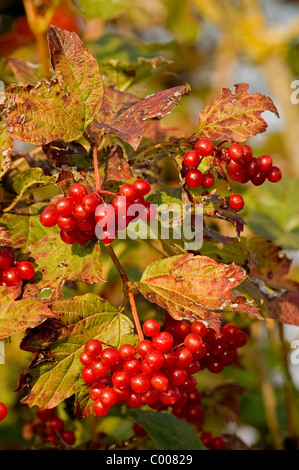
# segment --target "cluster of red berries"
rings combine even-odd
[[[226,445],[223,439],[219,436],[213,437],[210,432],[203,432],[200,437],[202,442],[205,446],[206,447],[211,450],[226,450]]]
[[[207,188],[213,186],[215,179],[214,175],[210,172],[204,174],[197,168],[203,158],[213,155],[214,159],[212,166],[216,163],[216,160],[225,161],[228,176],[234,181],[241,183],[247,183],[250,181],[256,186],[260,186],[267,180],[273,183],[279,182],[282,177],[281,171],[277,166],[273,166],[272,156],[265,154],[261,155],[257,158],[253,157],[252,149],[249,145],[233,143],[227,148],[214,147],[213,142],[209,139],[199,139],[196,143],[194,149],[186,152],[183,159],[184,166],[187,170],[185,174],[185,181],[188,186],[192,188],[196,188],[200,186]],[[244,208],[244,201],[241,195],[237,194],[232,194],[229,199],[229,205],[234,209],[238,211]]]
[[[0,422],[6,418],[8,410],[7,411],[7,407],[4,403],[0,402]]]
[[[113,405],[124,403],[133,408],[138,408],[145,404],[156,410],[166,409],[171,406],[174,414],[191,422],[199,421],[203,413],[199,404],[200,394],[196,388],[197,383],[194,374],[206,366],[213,373],[221,372],[224,365],[230,364],[237,359],[236,348],[246,343],[245,338],[246,334],[242,332],[235,325],[229,324],[220,330],[219,341],[217,336],[201,322],[197,321],[191,323],[175,321],[171,316],[167,314],[168,320],[164,331],[160,331],[160,324],[155,320],[151,319],[146,321],[143,326],[144,334],[150,338],[139,341],[136,347],[126,343],[118,349],[111,347],[103,348],[102,343],[95,338],[86,343],[84,351],[80,354],[80,360],[84,367],[82,371],[82,377],[86,384],[90,385],[89,395],[94,402],[94,411],[97,416],[105,416]],[[203,361],[208,354],[208,360]]]
[[[64,443],[69,446],[73,446],[76,440],[74,432],[71,430],[66,430],[64,421],[58,417],[55,409],[50,409],[46,410],[37,410],[37,417],[39,421],[42,425],[42,430],[39,426],[39,434],[43,435],[46,443],[58,446]]]
[[[51,227],[57,225],[61,229],[60,236],[63,241],[68,244],[72,244],[76,243],[83,245],[97,236],[103,243],[108,244],[115,240],[118,230],[125,229],[132,220],[140,218],[146,221],[152,220],[156,213],[153,205],[144,199],[144,196],[150,192],[151,186],[145,179],[140,179],[131,184],[125,184],[120,188],[120,192],[115,196],[110,204],[105,204],[101,196],[94,193],[89,194],[87,187],[81,184],[75,184],[70,187],[68,197],[62,197],[56,204],[47,206],[40,215],[41,224],[46,227]],[[134,207],[138,210],[139,218],[135,216],[135,212],[131,214],[127,209],[134,204],[138,204]],[[96,232],[97,223],[100,230]]]
[[[16,286],[23,280],[29,280],[33,278],[35,274],[35,269],[32,263],[28,261],[22,260],[14,260],[14,256],[10,251],[6,250],[0,250],[0,286],[7,286],[9,287]]]

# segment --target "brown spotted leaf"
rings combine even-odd
[[[190,85],[185,85],[176,87],[156,93],[141,100],[131,95],[117,91],[113,87],[109,87],[106,93],[101,113],[97,116],[97,120],[92,123],[89,129],[90,135],[96,138],[96,133],[114,133],[124,141],[127,142],[135,149],[139,146],[146,129],[147,121],[154,119],[161,119],[168,114],[175,108],[182,97],[190,92]]]
[[[53,302],[52,309],[56,319],[51,319],[32,331],[22,342],[21,349],[35,353],[34,361],[22,373],[19,384],[19,390],[26,385],[26,380],[30,379],[30,391],[23,401],[31,407],[36,405],[42,408],[51,408],[56,406],[62,401],[76,393],[77,400],[76,404],[77,414],[81,417],[85,417],[93,413],[91,407],[87,407],[88,401],[88,387],[84,387],[84,383],[81,377],[82,365],[79,358],[87,341],[95,338],[107,345],[118,348],[125,343],[135,344],[134,325],[128,317],[120,313],[107,301],[94,294],[88,294],[70,299]]]
[[[62,140],[67,142],[79,139],[88,125],[93,121],[101,106],[103,94],[103,85],[97,62],[94,57],[90,54],[75,33],[66,31],[52,25],[48,32],[48,39],[52,65],[56,76],[50,81],[41,81],[34,86],[30,85],[25,86],[9,85],[6,90],[3,114],[6,122],[6,131],[11,137],[38,145],[43,145],[54,140]]]
[[[102,186],[108,181],[126,181],[132,179],[133,177],[128,161],[124,155],[123,150],[120,145],[115,145],[111,147],[106,147],[104,150],[103,158],[101,158],[99,170]]]
[[[245,83],[241,83],[234,86],[234,92],[227,88],[222,89],[220,97],[216,99],[213,104],[209,105],[199,113],[199,125],[196,134],[202,138],[209,138],[215,141],[220,140],[243,142],[251,136],[264,132],[268,126],[261,114],[266,111],[271,111],[279,117],[277,109],[272,100],[268,97],[259,93],[248,94],[249,85]]]
[[[139,286],[141,293],[149,300],[156,303],[167,310],[176,320],[188,319],[192,321],[197,320],[206,320],[212,327],[217,328],[220,314],[227,311],[240,312],[259,317],[258,308],[243,297],[234,295],[232,289],[237,287],[246,277],[244,270],[234,264],[229,265],[218,263],[209,257],[186,254],[167,258],[151,263],[143,274]]]
[[[268,299],[268,309],[270,313],[270,317],[280,321],[284,323],[299,326],[299,292],[289,291],[279,296],[273,297],[270,299]]]
[[[3,122],[0,122],[0,181],[3,176],[9,169],[11,165],[11,155],[13,144],[13,139],[7,135],[5,131],[3,126],[4,126]]]
[[[77,244],[71,245],[65,244],[60,238],[59,233],[50,233],[30,247],[35,261],[37,282],[25,285],[24,298],[32,298],[37,297],[55,300],[61,296],[61,290],[65,282],[79,280],[90,283],[103,282],[102,276],[100,258],[100,244],[91,242],[83,246]]]
[[[16,301],[9,296],[1,298],[0,323],[0,339],[24,332],[28,328],[33,328],[54,315],[48,307],[42,300],[30,299],[24,299]]]

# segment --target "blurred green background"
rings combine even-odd
[[[249,84],[249,93],[260,92],[271,97],[279,110],[280,120],[268,113],[263,114],[269,125],[267,132],[249,140],[256,156],[268,152],[283,172],[283,180],[276,185],[267,184],[257,188],[246,185],[232,187],[243,194],[246,204],[243,212],[247,225],[245,235],[259,233],[279,244],[294,260],[294,276],[298,281],[299,251],[299,104],[292,103],[292,83],[299,78],[299,1],[263,0],[77,0],[70,1],[35,0],[34,4],[43,19],[50,13],[51,24],[77,32],[98,61],[106,86],[113,84],[119,89],[143,97],[154,92],[186,83],[191,85],[192,93],[181,100],[174,112],[163,120],[162,126],[179,128],[178,136],[189,135],[196,130],[199,111],[218,96],[222,87],[233,87],[235,83],[245,82]],[[288,434],[285,388],[286,378],[277,341],[276,326],[270,321],[264,326],[243,319],[240,324],[251,330],[251,338],[243,353],[241,365],[228,368],[217,378],[208,372],[200,374],[199,388],[207,388],[222,384],[236,383],[246,390],[240,398],[240,421],[227,424],[223,410],[209,416],[204,426],[216,433],[226,432],[232,436],[240,436],[248,446],[265,449],[282,447]],[[33,444],[29,427],[23,426],[34,418],[34,412],[19,404],[20,395],[11,391],[16,388],[19,372],[29,363],[30,355],[17,349],[21,338],[14,338],[12,343],[6,345],[6,365],[0,365],[0,401],[6,402],[10,410],[7,419],[0,424],[0,449],[15,449],[28,448]],[[24,4],[27,9],[32,0],[0,0],[0,79],[6,84],[14,82],[16,78],[7,58],[21,59],[37,65],[41,79],[45,71],[41,68],[37,36],[29,29]],[[97,433],[104,433],[108,442],[120,442],[133,435],[131,422],[116,416],[96,422],[91,418],[82,424],[73,422],[78,440],[82,445]],[[139,279],[146,265],[160,257],[156,252],[138,242],[128,245],[117,241],[116,250],[130,277],[135,280]],[[92,291],[106,297],[115,305],[119,304],[121,291],[117,274],[104,254],[104,271],[108,284],[92,286],[77,282],[64,287],[64,295],[68,297]],[[143,319],[155,316],[162,319],[161,312],[139,299]],[[172,167],[165,163],[162,175],[165,184],[175,184],[178,178]],[[157,68],[152,70],[141,58],[150,59],[161,56],[168,61],[158,61]],[[297,336],[297,328],[287,327],[284,332],[289,341]],[[291,371],[294,382],[299,385],[299,373],[295,366]],[[59,413],[66,418],[66,410],[62,405]],[[276,422],[271,413],[273,407],[277,410]]]

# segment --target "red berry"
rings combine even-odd
[[[209,188],[214,185],[215,179],[214,175],[211,173],[207,173],[203,175],[203,179],[202,186],[205,188]]]
[[[57,221],[58,213],[56,207],[53,205],[49,205],[44,209],[40,215],[40,221],[43,226],[47,227],[51,227],[56,225]]]
[[[46,435],[45,442],[51,444],[55,445],[55,446],[59,444],[59,442],[55,432],[51,432]]]
[[[85,366],[91,367],[92,363],[94,359],[85,352],[82,352],[80,355],[80,362]]]
[[[267,154],[264,154],[258,157],[260,164],[260,170],[263,171],[267,171],[271,169],[272,167],[273,162],[271,156]]]
[[[187,367],[186,372],[187,370],[188,374],[194,374],[200,370],[200,365],[198,361],[199,360],[194,359],[191,364]]]
[[[8,409],[7,411],[7,407],[4,403],[0,402],[0,421],[4,420],[7,415]]]
[[[245,169],[246,169],[246,173],[250,176],[253,176],[257,174],[260,170],[260,163],[258,159],[256,158],[252,158],[250,162],[246,164]]]
[[[40,410],[39,408],[37,412],[37,417],[43,422],[47,422],[54,418],[56,415],[56,410],[52,408],[53,409]]]
[[[57,224],[59,228],[65,232],[69,232],[73,231],[76,227],[76,221],[73,215],[65,217],[66,216],[58,216],[57,220]]]
[[[175,386],[170,384],[166,390],[161,392],[160,395],[160,400],[164,405],[171,406],[175,404],[180,398],[180,392],[178,388],[178,387]]]
[[[185,368],[189,366],[192,362],[193,361],[193,357],[192,353],[185,348],[183,347],[182,347],[177,350],[177,360],[176,364],[178,368]]]
[[[82,371],[81,376],[82,374],[82,378],[87,385],[91,385],[95,383],[97,380],[97,378],[92,368],[92,367],[85,366]]]
[[[154,347],[153,343],[149,340],[143,340],[138,343],[136,348],[138,353],[143,357],[145,357],[148,353],[154,349]]]
[[[178,338],[185,338],[190,332],[190,327],[187,322],[182,321],[180,321],[173,325],[173,335]]]
[[[205,447],[209,448],[210,446],[211,448],[212,438],[213,440],[211,433],[209,432],[205,432],[203,433],[202,433],[200,438]]]
[[[122,196],[117,196],[113,199],[112,204],[113,207],[115,211],[116,216],[117,215],[121,215],[125,216],[127,215],[127,211],[129,204],[129,203],[126,197]]]
[[[144,334],[147,336],[152,337],[156,336],[160,331],[160,327],[159,323],[155,320],[153,319],[149,319],[144,322],[143,327]]]
[[[220,437],[214,437],[211,442],[210,445],[211,449],[214,450],[226,450],[226,445],[222,438]]]
[[[234,342],[238,339],[239,335],[239,329],[236,325],[229,323],[222,328],[225,330],[225,331],[227,339],[230,342]]]
[[[245,163],[246,163],[250,162],[253,157],[253,153],[251,147],[249,145],[245,144],[243,144],[243,159]]]
[[[141,364],[141,371],[146,374],[150,376],[151,376],[155,373],[155,369],[151,367],[144,361],[142,361]]]
[[[119,349],[119,355],[120,359],[124,360],[130,360],[134,358],[136,353],[136,351],[134,347],[132,345],[128,344],[123,344]]]
[[[116,371],[112,376],[112,382],[114,386],[118,389],[127,388],[130,384],[130,376],[127,372],[123,371]]]
[[[238,211],[244,208],[244,200],[242,196],[238,194],[232,194],[229,198],[229,205],[234,209]]]
[[[214,146],[213,142],[209,139],[204,138],[198,140],[195,145],[195,148],[199,155],[204,157],[208,156],[212,154],[214,150]]]
[[[14,258],[12,254],[9,251],[5,250],[0,250],[0,270],[3,270],[9,268],[13,263]]]
[[[138,194],[138,196],[143,196],[147,195],[150,191],[151,189],[151,185],[146,180],[142,179],[137,179],[133,184],[134,187]]]
[[[130,378],[130,386],[133,391],[137,393],[145,393],[150,389],[151,381],[147,374],[138,374]]]
[[[228,155],[231,160],[237,161],[241,159],[244,155],[244,150],[242,145],[235,143],[236,144],[231,144],[228,150]]]
[[[123,367],[122,365],[123,370],[127,372],[131,376],[139,373],[141,368],[141,364],[139,360],[137,359],[132,359],[123,362]]]
[[[94,359],[98,357],[102,351],[102,345],[100,341],[96,339],[91,339],[93,340],[89,340],[85,345],[85,353],[89,356]]]
[[[153,343],[154,347],[157,351],[163,352],[167,352],[171,350],[173,346],[174,342],[173,338],[171,334],[163,331],[163,332],[158,333],[153,339]]]
[[[190,150],[185,153],[183,161],[185,165],[186,166],[190,168],[198,166],[200,162],[200,158],[199,153],[195,150]]]
[[[73,244],[77,242],[78,238],[78,232],[75,230],[70,232],[66,232],[62,230],[60,232],[60,237],[63,242],[67,244]]]
[[[143,404],[143,402],[139,393],[134,393],[134,391],[126,401],[127,406],[131,407],[132,408],[138,408],[142,406]]]
[[[202,418],[203,414],[202,408],[198,405],[198,404],[194,403],[187,406],[186,410],[187,420],[190,422],[196,422],[200,420]]]
[[[278,167],[274,166],[273,166],[269,172],[267,172],[267,178],[270,182],[275,183],[280,181],[282,177],[282,175],[281,171]]]
[[[88,194],[88,190],[87,189],[84,185],[80,184],[75,184],[71,186],[69,190],[69,197],[73,202],[77,203],[81,203],[82,200],[84,196],[85,196]]]
[[[111,224],[115,224],[115,211],[112,205],[101,204],[97,206],[95,213],[95,222],[99,224],[104,227],[105,226],[111,226]]]
[[[197,169],[191,169],[187,171],[185,178],[186,184],[191,188],[195,188],[199,187],[202,184],[203,180],[203,175],[201,171]]]
[[[165,374],[155,374],[151,379],[151,384],[155,390],[160,391],[158,392],[164,391],[166,390],[169,384],[169,381]]]
[[[198,351],[202,348],[203,344],[202,338],[198,335],[195,333],[190,333],[185,337],[184,344],[185,348],[191,352],[192,353],[194,353]]]
[[[186,369],[181,369],[174,367],[168,371],[168,376],[170,383],[176,386],[180,386],[184,384],[186,381],[188,377],[188,373],[187,373]]]
[[[5,269],[2,273],[2,280],[5,284],[7,286],[11,287],[16,286],[21,282],[21,278],[19,275],[17,268],[13,267],[12,267]]]
[[[129,202],[135,200],[138,194],[137,191],[133,185],[131,184],[124,184],[120,189],[120,195],[126,197]]]
[[[48,423],[49,429],[52,431],[56,431],[60,433],[63,431],[65,425],[63,420],[56,416],[57,417],[52,418]]]
[[[134,423],[133,428],[135,435],[141,436],[142,435],[146,434],[146,432],[143,427],[138,424],[139,423]]]
[[[223,364],[221,360],[217,358],[211,358],[208,362],[208,363],[207,367],[210,372],[215,373],[220,373],[223,369]]]
[[[230,160],[226,165],[227,169],[229,173],[237,173],[241,170],[243,169],[244,171],[244,163],[242,159],[238,161]]]
[[[102,233],[101,234],[97,234],[98,237],[105,245],[110,244],[116,239],[117,233],[114,229],[112,231],[106,230],[108,231],[102,231]]]
[[[239,331],[238,339],[236,343],[236,347],[239,348],[245,346],[245,345],[247,342],[247,334],[245,332],[241,331]]]
[[[75,442],[76,440],[74,432],[70,430],[66,430],[62,432],[61,437],[62,439],[67,445],[72,446]]]
[[[100,398],[100,393],[102,389],[106,388],[105,384],[102,382],[97,382],[93,384],[92,384],[89,390],[89,395],[91,399],[95,401]]]
[[[145,393],[141,393],[140,396],[142,402],[148,405],[151,405],[155,403],[159,400],[159,392],[156,390],[152,388],[151,388]]]
[[[201,337],[205,337],[208,331],[208,330],[204,323],[203,323],[199,321],[196,321],[191,324],[191,332],[194,333],[195,333]]]
[[[59,215],[66,216],[70,216],[68,215],[72,214],[74,206],[74,202],[69,198],[65,197],[62,197],[56,204],[56,209]]]
[[[169,351],[164,354],[164,366],[166,367],[170,367],[176,364],[177,360],[177,355],[176,351]]]
[[[95,401],[94,406],[94,411],[97,416],[102,417],[108,414],[110,407],[102,403],[100,399],[99,399]]]
[[[164,362],[164,357],[163,353],[157,350],[153,350],[153,351],[148,352],[146,356],[145,357],[145,361],[152,369],[157,370],[161,368],[163,366]]]
[[[104,362],[99,359],[95,359],[97,360],[94,360],[91,367],[93,372],[97,379],[103,377],[109,373],[110,369],[110,365]]]
[[[145,222],[149,222],[155,219],[157,215],[157,211],[155,207],[151,202],[145,201],[144,205],[144,209],[142,211],[140,215],[141,219],[145,221]]]
[[[111,366],[117,363],[119,359],[119,353],[117,349],[107,347],[109,348],[104,349],[101,354],[100,357],[101,361],[102,361]]]
[[[100,395],[99,398],[103,404],[110,407],[116,404],[118,397],[116,391],[112,388],[104,388],[100,391]]]
[[[186,380],[184,384],[180,387],[180,391],[181,390],[187,393],[187,394],[194,390],[197,384],[196,380],[193,375],[189,375]]]
[[[82,199],[81,203],[84,210],[89,213],[95,212],[95,211],[99,204],[99,202],[95,194],[86,194]]]
[[[20,278],[26,280],[31,279],[34,277],[35,271],[33,264],[27,261],[20,261],[17,265],[17,272]]]
[[[188,402],[191,403],[199,403],[201,399],[201,394],[197,389],[193,389],[192,391],[188,393],[187,398],[188,396]]]
[[[260,186],[261,185],[265,182],[266,178],[266,173],[261,171],[260,171],[254,175],[250,178],[251,182],[256,186]]]
[[[79,204],[79,203],[75,205],[73,210],[73,214],[76,219],[83,220],[87,218],[89,214],[85,209],[84,211],[82,204]]]

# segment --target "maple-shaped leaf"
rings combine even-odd
[[[264,132],[268,126],[266,122],[261,116],[264,111],[271,111],[279,117],[277,109],[272,100],[268,97],[259,93],[248,94],[249,85],[245,83],[236,84],[233,91],[227,88],[222,89],[220,97],[215,99],[214,103],[201,110],[199,114],[199,126],[196,133],[200,138],[208,138],[215,141],[220,140],[243,142],[251,136]]]
[[[25,300],[25,299],[16,301],[9,296],[1,298],[0,321],[0,339],[24,332],[28,328],[33,328],[46,320],[47,318],[54,317],[54,315],[48,307],[42,300],[32,299]]]
[[[172,111],[177,105],[182,96],[190,93],[190,85],[184,85],[171,88],[154,94],[143,99],[139,99],[129,94],[118,91],[111,87],[106,90],[102,109],[96,120],[92,123],[89,129],[91,137],[97,139],[97,133],[113,133],[124,141],[128,143],[136,150],[140,143],[145,132],[147,121],[154,119],[161,119]]]
[[[88,340],[95,338],[107,345],[113,346],[117,348],[126,343],[135,344],[134,325],[128,317],[120,313],[109,302],[94,294],[88,294],[71,299],[55,301],[51,307],[56,319],[50,319],[34,330],[24,338],[21,344],[21,349],[35,353],[32,363],[22,372],[18,389],[23,388],[30,378],[30,391],[23,401],[31,407],[36,405],[41,408],[52,408],[75,393],[79,396],[83,385],[81,374],[83,367],[80,361],[80,355],[84,350],[84,346]],[[86,395],[81,395],[81,399],[85,400],[88,396],[88,389],[86,386]],[[84,416],[93,413],[90,409],[84,412]],[[78,408],[85,407],[85,404],[77,403]]]
[[[80,280],[91,284],[97,282],[102,282],[100,256],[100,244],[91,242],[83,246],[76,244],[72,245],[68,245],[61,241],[60,234],[55,232],[47,235],[29,248],[32,252],[35,264],[36,275],[37,281],[26,285],[23,298],[32,298],[37,297],[55,300],[60,297],[62,288],[65,282]]]
[[[261,280],[267,285],[275,289],[285,289],[299,291],[299,283],[288,277],[292,266],[292,261],[283,254],[282,253],[282,248],[276,245],[262,236],[256,236],[248,239],[247,243],[249,252],[249,259],[250,275],[256,277]]]
[[[206,256],[195,256],[191,254],[184,254],[153,262],[147,268],[143,274],[139,286],[141,293],[149,300],[156,303],[167,310],[177,320],[187,319],[192,321],[197,320],[206,320],[211,327],[218,329],[221,313],[228,311],[245,313],[259,318],[258,309],[253,303],[248,301],[243,297],[234,295],[232,289],[237,287],[246,277],[244,270],[234,264],[228,265],[220,263]]]
[[[35,86],[31,85],[25,86],[9,85],[6,90],[3,114],[5,117],[7,135],[20,140],[38,145],[43,145],[54,140],[62,140],[67,142],[80,139],[87,126],[91,123],[101,107],[103,95],[103,87],[102,80],[96,60],[89,52],[75,33],[51,26],[48,32],[48,40],[52,65],[56,76],[50,81],[40,81]]]
[[[4,126],[3,122],[0,122],[0,181],[3,176],[9,169],[11,165],[11,155],[13,144],[13,139],[7,135],[5,131],[3,126]]]

